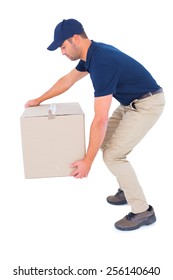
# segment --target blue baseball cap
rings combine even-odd
[[[81,23],[78,21],[74,19],[69,19],[65,20],[65,19],[57,25],[54,31],[54,40],[47,49],[51,51],[53,51],[60,47],[63,43],[63,42],[71,37],[73,37],[73,35],[82,33],[84,30],[84,29]]]

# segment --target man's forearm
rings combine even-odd
[[[85,72],[80,72],[75,69],[72,70],[72,71],[63,77],[58,80],[49,90],[39,97],[35,99],[31,100],[28,101],[25,105],[25,107],[33,106],[37,106],[38,105],[42,102],[46,100],[59,95],[63,93],[69,89],[74,83],[84,77],[89,73]]]
[[[59,79],[47,92],[46,92],[38,98],[39,103],[40,103],[48,99],[52,98],[61,94],[68,90],[69,86],[65,83],[64,78]]]
[[[38,98],[40,102],[40,103],[46,100],[59,95],[65,92],[76,82],[88,74],[87,72],[80,72],[75,69],[74,68],[71,72],[61,78],[45,93]]]
[[[85,159],[87,161],[88,161],[91,165],[94,160],[95,157],[99,150],[104,139],[106,133],[107,125],[108,121],[99,121],[93,120],[90,130],[90,136],[89,143]]]

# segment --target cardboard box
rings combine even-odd
[[[75,161],[82,159],[85,155],[85,131],[84,114],[79,104],[77,103],[60,103],[56,104],[44,104],[34,107],[27,107],[21,117],[21,128],[22,144],[24,168],[25,178],[55,177],[58,176],[69,176],[74,169],[68,166]]]

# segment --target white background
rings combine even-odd
[[[0,149],[1,168],[0,187],[0,207],[1,219],[0,242],[1,266],[0,273],[1,279],[26,279],[26,276],[13,276],[13,269],[18,267],[27,268],[33,267],[44,268],[65,268],[69,266],[76,268],[98,268],[99,276],[81,276],[82,279],[122,279],[126,276],[106,276],[106,267],[110,266],[127,267],[139,266],[143,267],[159,266],[161,270],[161,276],[136,276],[136,279],[170,279],[171,274],[172,242],[173,231],[172,226],[172,132],[172,57],[172,10],[171,1],[151,0],[122,0],[92,1],[68,0],[64,1],[46,0],[39,1],[5,0],[0,3],[0,31],[1,41],[0,45],[1,95],[1,115],[0,122],[1,126]],[[63,75],[75,67],[77,62],[72,62],[62,56],[60,50],[53,52],[47,51],[47,47],[52,41],[55,27],[62,19],[73,18],[81,21],[90,39],[112,44],[141,62],[151,73],[164,90],[166,98],[166,106],[163,114],[158,122],[145,138],[134,150],[129,157],[136,171],[149,203],[153,205],[157,216],[157,221],[154,225],[130,232],[122,232],[114,229],[114,223],[127,214],[130,210],[129,206],[112,206],[107,204],[106,197],[115,193],[118,187],[116,180],[106,168],[102,160],[102,154],[98,154],[87,179],[79,180],[69,177],[24,180],[22,152],[21,148],[20,117],[24,110],[24,105],[27,100],[38,97],[48,89]],[[93,90],[91,82],[88,76],[77,84],[66,93],[50,102],[79,102],[85,114],[86,124],[86,142],[88,142],[89,127],[93,117]],[[58,276],[30,276],[29,279],[58,279]],[[115,109],[118,104],[115,100],[111,109]],[[133,274],[126,279],[134,279]],[[80,279],[77,275],[72,279]]]

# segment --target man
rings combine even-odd
[[[80,60],[75,69],[60,79],[45,93],[38,98],[28,101],[24,107],[35,106],[48,99],[59,95],[67,91],[74,83],[83,78],[89,73],[93,84],[95,97],[94,104],[95,115],[90,128],[90,134],[89,143],[86,156],[71,164],[77,168],[70,174],[76,178],[82,178],[87,177],[97,152],[101,149],[103,153],[103,158],[108,168],[117,179],[119,186],[118,192],[114,195],[108,197],[107,201],[112,204],[116,205],[120,205],[128,203],[133,211],[114,224],[118,230],[133,230],[145,225],[153,224],[156,220],[155,213],[153,207],[147,203],[145,196],[132,167],[126,157],[145,135],[154,124],[162,113],[164,106],[164,96],[162,88],[158,85],[149,72],[139,63],[135,60],[114,47],[103,43],[94,42],[88,38],[81,23],[74,19],[70,19],[61,21],[56,27],[54,33],[54,40],[47,50],[53,51],[60,48],[63,55],[66,55],[71,61]],[[112,97],[119,101],[120,104],[109,119],[109,111],[112,100]]]

